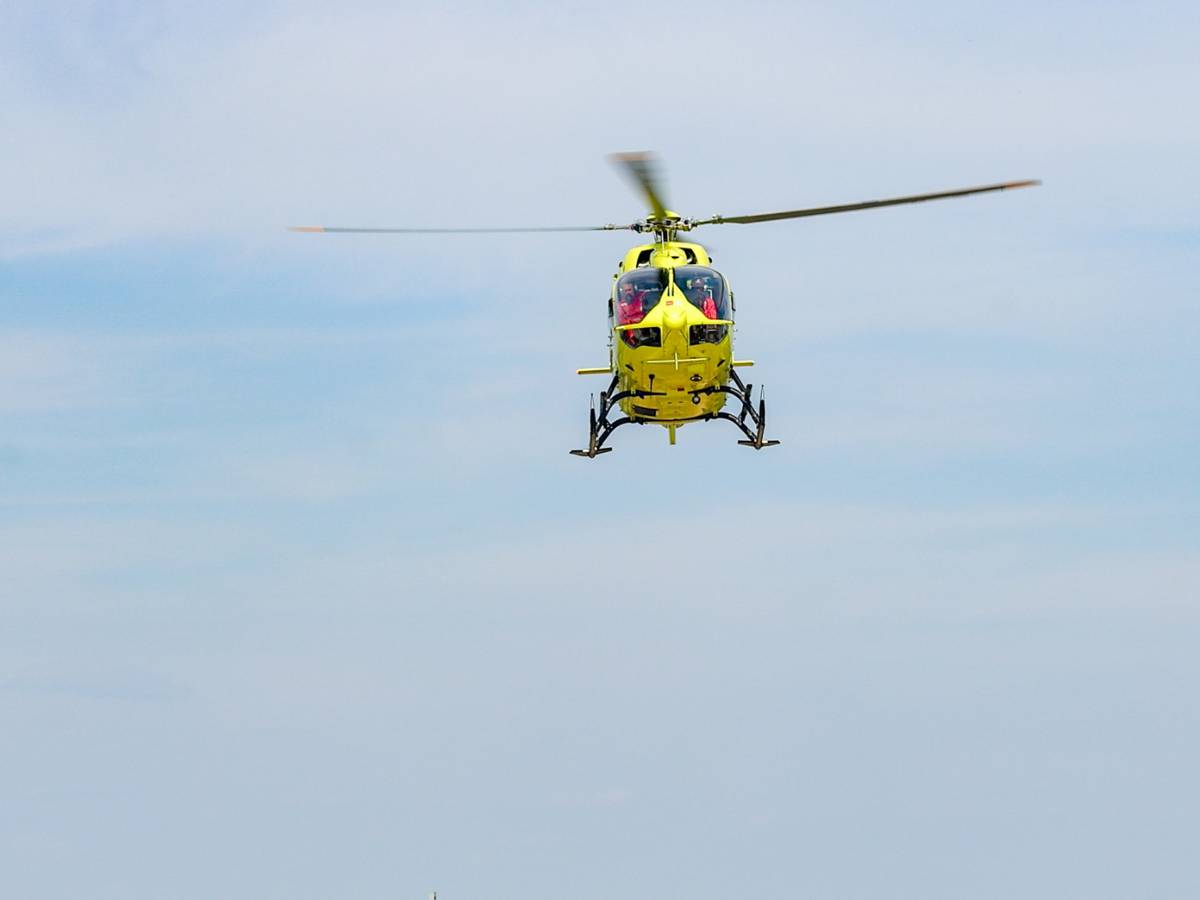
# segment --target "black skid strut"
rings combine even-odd
[[[737,415],[722,411],[698,417],[690,421],[703,421],[719,419],[731,422],[741,430],[747,439],[737,441],[739,445],[760,449],[780,444],[779,440],[764,440],[766,419],[765,402],[761,388],[757,410],[752,402],[753,385],[744,384],[736,370],[731,369],[730,374],[735,386],[710,387],[691,392],[696,403],[699,396],[719,392],[727,394],[741,402],[741,409]],[[666,396],[663,392],[643,391],[617,391],[618,379],[614,376],[608,387],[600,396],[599,414],[596,409],[594,398],[589,413],[589,440],[587,450],[570,450],[571,455],[591,458],[614,449],[603,446],[613,431],[626,424],[664,424],[651,419],[635,419],[624,415],[614,420],[608,419],[608,413],[621,399]],[[747,424],[747,417],[752,425]]]
[[[730,370],[730,375],[741,393],[735,394],[741,402],[742,408],[737,418],[736,422],[748,439],[738,441],[739,445],[752,447],[757,450],[780,444],[780,440],[764,440],[766,420],[764,388],[759,388],[760,397],[757,412],[752,405],[752,385],[744,385],[735,368]],[[745,424],[748,415],[756,427],[753,431]],[[721,412],[716,415],[721,418],[734,418],[728,414]]]
[[[644,424],[644,420],[637,420],[624,416],[610,421],[607,414],[620,400],[631,397],[665,396],[662,392],[636,391],[617,391],[618,379],[615,375],[606,390],[600,394],[600,411],[597,415],[594,397],[589,412],[589,442],[587,450],[571,450],[570,454],[591,458],[603,453],[611,452],[612,448],[603,446],[613,431],[626,424]]]

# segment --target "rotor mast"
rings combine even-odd
[[[690,231],[693,226],[692,222],[669,210],[664,210],[663,217],[653,216],[648,217],[642,222],[634,224],[632,230],[641,233],[653,233],[656,243],[665,243],[675,241],[679,231]]]

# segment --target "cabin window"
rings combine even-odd
[[[631,348],[648,347],[662,347],[661,329],[656,327],[624,329],[619,332],[624,343]]]
[[[692,325],[689,330],[689,343],[693,345],[707,343],[716,344],[723,340],[727,334],[729,326],[722,324],[712,324],[710,325]]]
[[[627,272],[616,282],[615,293],[616,321],[619,326],[639,323],[659,303],[665,284],[661,269],[653,268],[644,268]]]
[[[674,271],[674,277],[677,287],[683,292],[689,303],[702,312],[708,319],[725,320],[730,318],[728,291],[723,276],[717,271],[707,267],[690,265],[678,267]]]

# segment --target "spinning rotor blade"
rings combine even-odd
[[[612,154],[610,158],[613,163],[623,168],[627,175],[643,193],[653,212],[653,218],[660,220],[667,218],[668,211],[662,198],[661,183],[657,176],[656,159],[653,154],[644,151]]]
[[[360,227],[291,226],[288,230],[296,232],[311,233],[378,234],[467,234],[573,232],[626,230],[636,230],[634,225],[607,224],[600,226],[525,227],[495,228],[396,228]]]
[[[746,224],[830,214],[921,202],[1040,185],[1040,180],[1025,180],[949,191],[840,205],[809,208],[741,216],[717,216],[693,221],[692,226],[729,223]]]

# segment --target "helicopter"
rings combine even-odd
[[[742,436],[736,443],[759,450],[781,443],[766,437],[766,406],[761,385],[756,405],[753,384],[744,381],[737,370],[755,365],[753,361],[733,357],[734,295],[725,277],[713,267],[711,255],[702,245],[680,237],[704,225],[751,224],[870,209],[1037,186],[1039,180],[1025,180],[862,202],[744,215],[687,219],[666,207],[655,156],[648,152],[627,152],[610,156],[640,191],[652,213],[634,223],[591,226],[467,228],[400,228],[295,226],[289,230],[310,233],[375,234],[453,234],[629,231],[652,238],[630,249],[619,262],[607,303],[609,365],[576,369],[578,375],[608,375],[609,385],[591,401],[588,446],[569,453],[589,458],[613,451],[606,443],[616,429],[629,424],[656,424],[667,428],[670,445],[675,445],[677,428],[689,423],[720,420],[734,424]],[[736,412],[724,408],[731,399]]]

